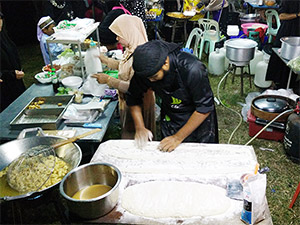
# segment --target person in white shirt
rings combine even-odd
[[[45,16],[40,19],[37,25],[37,38],[40,42],[40,46],[43,57],[46,66],[50,63],[50,59],[46,41],[46,39],[54,33],[55,22],[53,20],[50,16]],[[61,44],[53,43],[49,43],[49,47],[51,54],[53,60],[55,60],[60,53],[63,52],[63,48]]]

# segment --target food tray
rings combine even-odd
[[[63,96],[55,96],[35,97],[30,103],[26,105],[20,113],[11,121],[10,125],[12,129],[21,129],[35,127],[40,127],[43,129],[57,129],[61,122],[63,114],[68,106],[73,100],[74,96],[72,95],[67,95]],[[31,106],[35,105],[35,107]]]

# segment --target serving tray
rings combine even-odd
[[[62,121],[62,116],[68,106],[73,100],[74,96],[72,95],[65,95],[63,96],[52,96],[36,97],[32,99],[10,123],[11,129],[20,129],[35,127],[40,127],[43,129],[57,129]]]

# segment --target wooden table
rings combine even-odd
[[[12,130],[10,127],[10,123],[25,106],[34,98],[40,96],[52,96],[55,94],[52,88],[52,84],[33,84],[20,96],[0,114],[0,125],[1,123],[0,132],[0,141],[3,142],[9,141],[17,138],[21,130]],[[87,137],[81,139],[76,142],[85,142],[100,143],[102,140],[106,132],[110,122],[113,114],[117,106],[118,101],[112,101],[107,105],[105,110],[99,118],[95,123],[101,123],[102,127],[102,131]],[[86,132],[91,129],[67,126],[63,123],[61,123],[57,130],[76,130],[78,135],[82,133]]]

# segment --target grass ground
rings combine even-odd
[[[273,222],[276,225],[300,225],[300,195],[291,210],[288,207],[293,195],[300,180],[300,165],[294,163],[287,158],[282,143],[260,139],[255,139],[251,144],[254,148],[256,154],[261,167],[269,167],[270,171],[267,175],[267,186],[266,193]],[[34,82],[33,76],[38,72],[40,72],[43,64],[38,44],[19,48],[23,67],[26,74],[25,83],[27,87]],[[220,99],[224,102],[231,108],[240,112],[242,107],[238,102],[245,102],[246,93],[259,91],[254,85],[250,88],[248,79],[245,79],[244,96],[240,96],[240,82],[238,78],[233,85],[228,78],[226,89],[220,88]],[[219,132],[220,143],[227,143],[231,134],[237,125],[239,120],[238,116],[222,106],[218,104],[217,109]],[[243,145],[250,140],[248,133],[248,124],[243,121],[241,125],[233,137],[230,143]],[[120,138],[120,129],[117,119],[113,126],[111,126],[107,132],[105,139],[116,139]],[[217,76],[209,75],[210,82],[215,95],[217,95],[217,88],[222,76]],[[259,147],[269,148],[274,150],[273,152],[267,151],[261,151]]]

